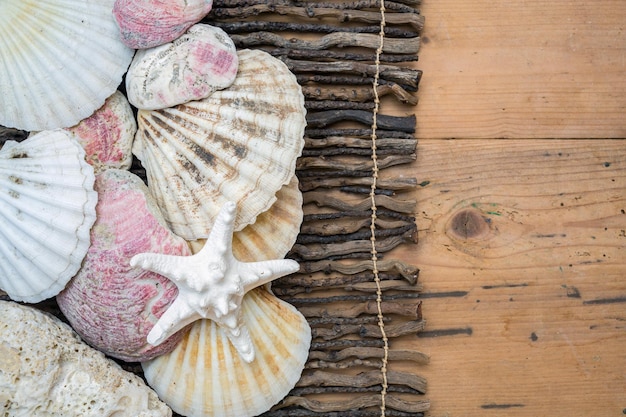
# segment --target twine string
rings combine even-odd
[[[371,201],[371,216],[370,231],[372,271],[376,285],[376,296],[378,325],[384,345],[383,344],[384,351],[381,368],[382,378],[381,401],[381,417],[385,417],[386,411],[386,398],[388,386],[387,377],[387,369],[389,350],[389,345],[384,325],[382,307],[382,292],[381,283],[377,266],[378,257],[376,247],[376,224],[377,214],[376,195],[378,176],[379,172],[377,154],[377,118],[380,106],[380,100],[378,92],[378,88],[380,75],[380,57],[383,52],[384,40],[385,36],[384,31],[386,23],[385,18],[385,5],[384,0],[380,0],[380,21],[379,44],[375,56],[375,74],[373,82],[374,104],[371,129],[371,156],[373,164],[372,182],[369,196]]]

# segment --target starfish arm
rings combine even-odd
[[[238,272],[245,292],[267,283],[273,280],[298,271],[300,266],[296,261],[288,259],[282,259],[278,260],[272,260],[246,263],[238,262]]]
[[[242,359],[247,363],[251,363],[255,357],[255,351],[253,343],[246,325],[242,323],[237,328],[233,329],[223,326],[219,327],[225,332],[229,340],[235,348]]]
[[[148,343],[155,346],[160,344],[186,326],[199,319],[202,318],[199,314],[179,298],[177,298],[169,307],[159,319],[148,334],[147,339]]]
[[[231,252],[232,244],[232,236],[234,228],[234,223],[236,216],[236,203],[232,202],[226,202],[220,210],[208,237],[207,242],[203,248],[209,250],[216,250],[227,254]]]
[[[182,276],[181,272],[185,270],[184,264],[187,257],[152,253],[143,253],[135,255],[131,259],[129,264],[133,267],[138,267],[164,276],[175,282],[180,281]]]

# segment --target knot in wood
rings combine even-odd
[[[459,240],[466,240],[477,239],[489,233],[489,222],[481,215],[480,211],[472,209],[463,209],[453,216],[449,223],[448,232],[455,238]]]

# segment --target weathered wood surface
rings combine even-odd
[[[626,412],[626,296],[626,142],[619,140],[420,140],[413,173],[422,185],[415,193],[420,244],[399,249],[398,258],[420,266],[422,308],[427,324],[419,336],[405,340],[406,346],[424,351],[432,360],[419,373],[428,380],[429,416],[619,416]]]
[[[424,0],[420,8],[426,20],[422,34],[419,67],[427,78],[420,85],[418,115],[418,137],[424,138],[626,138],[626,76],[626,29],[624,22],[626,15],[626,2],[612,0],[555,2],[536,0],[509,2],[446,0]]]

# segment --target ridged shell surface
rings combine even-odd
[[[181,35],[192,25],[200,21],[211,9],[213,0],[116,0],[114,6],[113,13],[120,29],[122,40],[128,46],[135,49],[149,48],[164,44],[177,38]]]
[[[305,112],[303,95],[295,77],[281,61],[262,51],[243,50],[239,52],[239,72],[233,84],[226,89],[214,92],[208,98],[161,110],[138,112],[138,130],[132,152],[139,158],[146,169],[149,186],[173,232],[191,241],[206,237],[221,207],[228,201],[236,202],[239,210],[235,222],[235,230],[241,230],[274,203],[277,191],[291,180],[295,170],[295,163],[304,145]]]
[[[228,35],[221,29],[203,24],[196,24],[174,41],[154,48],[139,50],[134,57],[126,77],[126,89],[130,103],[140,109],[150,110],[161,109],[207,97],[214,91],[225,88],[232,84],[237,73],[238,59],[234,44]]]
[[[277,199],[270,209],[260,214],[254,223],[246,226],[243,230],[233,233],[233,255],[239,260],[245,262],[252,262],[284,258],[294,244],[299,233],[303,217],[302,201],[302,194],[298,188],[298,178],[294,175],[290,183],[282,187],[276,195]],[[191,242],[193,251],[197,252],[203,247],[205,239]]]
[[[158,346],[151,346],[146,339],[149,332],[157,321],[178,295],[178,291],[174,283],[161,275],[130,266],[130,258],[138,253],[151,252],[182,256],[191,255],[191,251],[184,240],[169,231],[147,188],[139,177],[127,171],[110,169],[97,176],[96,183],[99,199],[96,209],[97,219],[91,231],[92,243],[79,271],[57,298],[59,306],[73,327],[85,341],[108,355],[128,361],[142,361],[170,351],[183,335],[179,332]]]
[[[90,116],[68,130],[74,133],[86,152],[86,161],[93,166],[96,174],[108,169],[130,169],[132,162],[132,144],[137,128],[135,117],[128,101],[121,92],[117,91],[106,100],[104,105]]]
[[[81,341],[71,328],[54,317],[33,308],[12,302],[0,301],[0,412],[3,416],[66,417],[72,416],[91,417],[169,417],[173,413],[138,376],[123,370],[115,363]]]
[[[90,244],[90,229],[96,218],[95,208],[97,195],[93,188],[94,180],[93,168],[83,160],[86,154],[72,133],[62,129],[41,132],[20,143],[8,141],[0,151],[0,286],[15,301],[37,302],[57,294],[78,270]]]
[[[1,0],[0,5],[0,54],[3,64],[0,69],[0,124],[29,131],[38,131],[73,126],[102,106],[104,102],[117,88],[131,60],[134,51],[121,42],[119,32],[112,15],[113,0]]]
[[[250,364],[243,361],[224,333],[210,320],[202,320],[195,322],[190,331],[172,352],[142,364],[147,382],[174,411],[188,417],[246,417],[255,416],[266,411],[287,395],[299,379],[308,355],[311,338],[310,329],[306,320],[295,308],[279,299],[261,287],[247,293],[243,300],[244,317],[255,346],[256,357]]]

